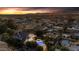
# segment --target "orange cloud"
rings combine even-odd
[[[36,13],[48,13],[49,11],[37,10],[26,11],[15,9],[7,9],[0,11],[0,14],[23,14]]]

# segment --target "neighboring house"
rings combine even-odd
[[[63,33],[62,36],[66,38],[71,36],[71,34],[69,33]]]
[[[79,33],[74,33],[72,36],[73,38],[78,39],[79,39]]]
[[[70,51],[79,51],[79,46],[73,45],[72,44],[69,48]]]
[[[24,19],[16,19],[16,23],[18,24],[22,24],[22,23],[26,24],[30,24],[32,21],[32,19],[22,18]]]

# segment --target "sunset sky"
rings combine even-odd
[[[70,13],[75,12],[73,13],[78,13],[79,12],[79,8],[77,7],[57,7],[59,8],[55,7],[21,7],[23,8],[19,7],[14,8],[16,7],[13,8],[9,7],[4,8],[6,7],[3,8],[0,8],[0,14],[22,14],[35,13],[60,13],[58,12],[64,13],[62,12]]]

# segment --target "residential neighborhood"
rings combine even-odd
[[[65,7],[67,8],[63,7],[62,8],[56,7],[49,7],[51,8],[45,7],[40,7],[38,8],[32,7],[18,8],[20,7],[15,8],[11,8],[7,7],[8,8],[0,8],[0,36],[0,51],[4,50],[13,51],[79,51],[79,15],[78,11],[79,13],[79,8]]]

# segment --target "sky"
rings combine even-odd
[[[8,7],[3,7],[5,8],[0,8],[0,14],[22,14],[35,13],[78,13],[79,12],[79,8],[77,7],[12,7],[14,8]]]

